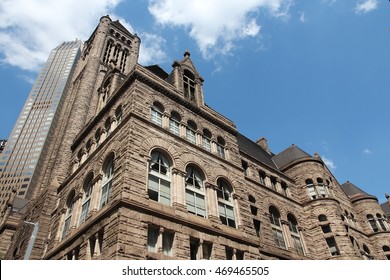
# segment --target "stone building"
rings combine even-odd
[[[390,259],[390,225],[377,199],[349,182],[340,185],[318,154],[312,156],[293,145],[277,155],[271,152],[264,137],[254,142],[238,132],[234,123],[203,103],[203,81],[187,51],[182,60],[174,62],[170,74],[156,65],[145,67],[137,64],[140,39],[126,30],[119,22],[104,16],[85,45],[59,118],[59,125],[49,146],[37,184],[35,198],[23,218],[31,224],[19,223],[5,258],[20,259],[26,256],[31,259],[292,259]],[[38,228],[37,233],[32,239],[32,231]]]

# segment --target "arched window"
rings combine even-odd
[[[382,248],[387,259],[390,260],[390,247],[385,245],[385,246],[382,247]]]
[[[97,147],[100,145],[101,131],[102,130],[98,129],[95,134],[95,138],[96,146]]]
[[[151,121],[157,125],[161,127],[162,127],[162,123],[164,108],[160,103],[156,102],[154,102],[152,107],[151,110]]]
[[[110,155],[106,160],[104,164],[103,165],[103,173],[102,186],[100,204],[100,208],[107,204],[111,192],[112,186],[112,182],[114,171],[114,156]]]
[[[312,180],[310,179],[308,179],[305,181],[307,190],[309,195],[311,199],[315,199],[318,198],[318,195],[315,187]]]
[[[187,123],[186,136],[187,140],[192,143],[195,144],[196,144],[196,133],[197,127],[195,123],[191,121],[188,121]]]
[[[169,130],[175,134],[178,135],[180,134],[180,123],[181,119],[180,115],[176,112],[172,111],[174,112],[171,112],[171,116],[169,120]]]
[[[304,255],[304,252],[301,239],[300,236],[298,227],[298,223],[296,219],[292,214],[288,214],[287,216],[289,224],[289,228],[292,240],[293,240],[294,246],[295,249],[298,254],[303,255]]]
[[[319,193],[320,196],[323,197],[327,197],[328,195],[328,193],[325,186],[322,178],[317,178],[317,185]]]
[[[90,156],[92,143],[91,144],[91,140],[88,140],[86,144],[86,158],[88,158]]]
[[[285,249],[286,247],[281,224],[279,211],[274,207],[272,205],[269,209],[270,219],[272,232],[275,242],[278,247],[283,248]]]
[[[367,217],[368,222],[370,223],[371,227],[374,232],[378,232],[379,230],[379,229],[376,222],[375,218],[372,216],[374,215],[368,214]]]
[[[171,166],[170,162],[164,154],[158,151],[153,151],[151,155],[151,160],[149,164],[148,193],[150,199],[154,200],[167,205],[171,205]]]
[[[112,49],[112,48],[114,44],[113,39],[112,41],[111,39],[107,41],[107,43],[104,55],[103,62],[106,64],[110,63],[109,62],[110,57]]]
[[[382,217],[381,214],[377,213],[376,215],[377,219],[378,222],[383,231],[386,231],[387,229],[384,222]]]
[[[206,217],[206,208],[204,182],[204,177],[200,171],[195,167],[190,165],[186,169],[185,187],[186,189],[186,205],[189,212],[202,217]]]
[[[210,131],[208,129],[204,129],[203,131],[202,144],[203,148],[206,150],[210,152],[211,150],[211,139],[212,135]]]
[[[222,223],[231,227],[236,227],[236,223],[234,211],[233,190],[226,180],[219,178],[217,181],[217,193],[219,212],[220,219]]]
[[[367,245],[364,244],[363,247],[363,254],[366,259],[373,259],[373,257],[371,255],[369,248],[368,249]]]
[[[64,239],[69,233],[69,229],[70,231],[72,217],[74,205],[75,192],[73,190],[69,195],[66,204],[66,209],[64,222],[62,234],[62,238],[60,239]]]
[[[288,226],[290,230],[291,237],[294,243],[294,247],[295,249],[298,254],[302,255],[304,254],[303,249],[301,238],[299,234],[298,223],[294,216],[292,214],[288,214],[287,216],[288,222]]]
[[[355,237],[350,236],[350,240],[354,250],[357,255],[359,256],[361,255],[360,251],[360,247],[358,243],[354,238]]]
[[[84,223],[88,215],[91,199],[93,188],[93,184],[92,179],[93,181],[93,176],[91,173],[87,178],[84,184],[83,190],[83,194],[82,201],[80,218],[79,223],[80,224]]]
[[[217,155],[222,158],[225,159],[225,142],[223,138],[222,137],[218,137],[217,140]]]
[[[118,126],[122,121],[122,107],[120,106],[116,109],[115,113],[116,121],[116,125]]]
[[[111,118],[108,118],[105,123],[106,138],[107,137],[110,135],[111,131]]]
[[[322,214],[318,216],[318,220],[321,222],[323,222],[327,221],[327,217],[324,215]]]
[[[195,101],[195,78],[193,74],[190,71],[186,70],[184,72],[183,79],[183,83],[184,97],[190,100],[191,101]]]
[[[123,49],[122,51],[122,55],[120,63],[120,71],[123,72],[125,71],[126,67],[127,58],[129,54],[129,51],[127,49]]]

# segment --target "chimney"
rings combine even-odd
[[[259,139],[255,142],[260,146],[269,154],[271,154],[271,152],[268,146],[268,142],[266,138],[263,137]]]

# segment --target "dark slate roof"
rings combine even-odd
[[[133,35],[118,21],[120,20],[117,20],[112,22],[112,26],[116,27],[118,29],[127,35],[131,37],[133,37]]]
[[[367,197],[368,199],[370,197],[375,198],[375,197],[367,193],[355,185],[348,181],[341,185],[341,187],[342,189],[347,196],[352,200],[363,198]]]
[[[277,155],[273,156],[273,160],[278,168],[281,168],[294,161],[298,159],[304,158],[311,157],[310,155],[298,147],[294,145],[292,145]]]
[[[390,206],[388,202],[386,202],[380,205],[382,209],[386,216],[386,217],[390,218]]]
[[[277,168],[272,160],[272,158],[273,154],[269,154],[259,145],[254,142],[243,135],[239,133],[238,132],[237,137],[238,145],[239,149],[248,155],[257,160],[273,168]]]
[[[144,67],[162,79],[165,80],[168,78],[169,74],[164,71],[159,65],[153,65],[149,66]]]

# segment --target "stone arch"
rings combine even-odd
[[[239,181],[238,176],[236,176],[224,168],[220,167],[212,168],[210,182],[212,182],[214,184],[216,184],[218,179],[220,178],[224,178],[225,179],[231,184],[234,189],[236,189],[238,185],[241,186],[241,182]]]
[[[325,208],[316,208],[312,210],[310,217],[312,219],[318,221],[318,216],[322,214],[323,215],[325,215],[328,219],[332,216],[332,212],[329,209]]]
[[[263,199],[259,200],[258,201],[261,206],[260,208],[263,210],[266,215],[267,213],[268,215],[270,206],[272,206],[276,208],[279,211],[281,219],[285,219],[284,218],[286,215],[286,211],[282,205],[277,201],[275,201],[274,197],[272,197],[268,195],[269,196],[265,196]]]
[[[152,137],[154,138],[149,138],[142,142],[141,148],[144,152],[143,156],[145,157],[149,157],[152,150],[157,148],[162,150],[166,152],[171,158],[173,162],[173,167],[178,168],[178,166],[184,166],[182,162],[182,160],[179,153],[178,153],[176,148],[172,146],[169,142],[160,138]]]
[[[180,170],[185,171],[187,166],[191,164],[193,164],[199,168],[204,173],[205,177],[205,181],[210,182],[210,180],[212,176],[210,165],[206,162],[200,157],[190,153],[185,153],[181,155],[181,159],[180,163],[181,164],[176,167]]]

